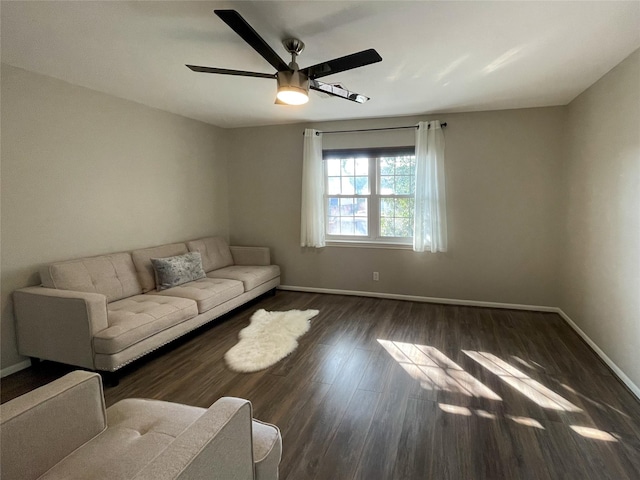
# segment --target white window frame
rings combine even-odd
[[[413,237],[396,237],[380,236],[380,200],[386,198],[414,198],[414,194],[396,195],[384,195],[379,193],[381,177],[378,159],[383,156],[394,156],[415,155],[415,146],[401,146],[397,147],[360,148],[344,149],[331,149],[323,150],[323,174],[325,183],[323,204],[326,228],[328,228],[328,197],[363,198],[368,199],[368,223],[369,235],[332,235],[325,231],[327,246],[344,246],[389,248],[412,249]],[[350,157],[356,158],[366,156],[370,159],[368,176],[369,180],[370,193],[366,195],[349,194],[345,195],[328,194],[328,168],[326,160],[330,159]]]

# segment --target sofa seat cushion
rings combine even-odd
[[[57,479],[106,479],[110,480],[131,479],[202,415],[205,409],[155,400],[127,399],[119,402],[107,409],[107,420],[108,428],[103,432],[62,460],[40,478],[48,480]]]
[[[266,266],[231,266],[215,270],[207,273],[207,277],[214,278],[221,278],[237,280],[243,283],[245,291],[249,291],[256,287],[273,279],[280,275],[280,268],[276,265],[270,265]]]
[[[235,280],[212,278],[204,278],[160,291],[151,291],[148,295],[166,296],[190,299],[196,302],[199,313],[202,313],[242,294],[244,290],[242,282]]]
[[[267,478],[271,478],[272,472],[276,471],[281,460],[282,448],[282,439],[279,430],[276,426],[253,419],[252,423],[253,439],[252,437],[254,462],[255,468],[255,476],[256,480],[261,480]]]
[[[137,295],[107,305],[107,321],[109,326],[105,329],[94,334],[94,348],[96,353],[109,354],[117,353],[134,344],[158,333],[170,327],[194,317],[198,314],[198,308],[196,302],[190,299],[167,296],[151,295]]]

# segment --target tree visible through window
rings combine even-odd
[[[413,223],[415,180],[415,162],[414,147],[395,147],[391,148],[346,150],[324,150],[325,176],[325,198],[326,232],[328,240],[339,240],[410,244],[413,236]]]

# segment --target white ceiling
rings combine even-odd
[[[640,46],[640,1],[535,2],[327,1],[133,1],[38,2],[5,1],[1,2],[2,62],[140,103],[224,127],[468,111],[520,108],[566,104]],[[310,102],[302,107],[274,106],[275,86],[274,80],[193,73],[184,63],[270,73],[274,69],[212,12],[220,7],[236,9],[287,63],[290,59],[280,43],[283,38],[295,35],[307,44],[297,62],[303,67],[372,47],[383,57],[383,62],[321,79],[327,82],[338,82],[373,99],[362,105],[312,92]]]

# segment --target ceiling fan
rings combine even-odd
[[[194,72],[242,76],[273,79],[277,79],[277,87],[276,104],[300,105],[308,102],[308,91],[311,89],[359,103],[364,103],[371,98],[345,89],[340,86],[321,82],[318,78],[357,68],[381,61],[381,57],[373,48],[300,69],[296,61],[297,56],[302,52],[305,46],[301,40],[293,38],[283,40],[284,47],[292,55],[292,60],[288,65],[244,19],[236,10],[214,10],[215,14],[219,17],[260,55],[278,71],[273,74],[190,65],[185,65]]]

